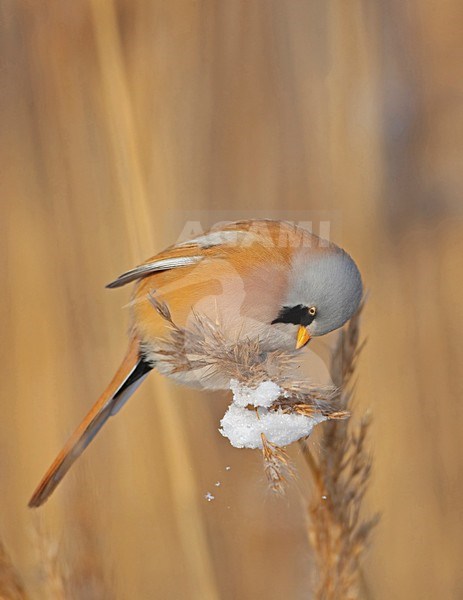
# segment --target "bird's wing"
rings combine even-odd
[[[117,288],[157,272],[195,265],[207,257],[218,256],[217,251],[220,247],[227,248],[233,245],[238,245],[249,239],[249,243],[257,239],[256,233],[240,229],[229,230],[219,229],[210,231],[191,240],[174,245],[142,264],[124,273],[105,287],[110,288]]]
[[[29,507],[38,507],[44,503],[53,492],[72,465],[82,453],[108,419],[118,411],[142,382],[152,367],[141,358],[139,352],[139,342],[137,338],[133,338],[126,356],[111,382],[75,431],[48,470],[37,487],[29,503]]]
[[[263,219],[225,223],[210,230],[190,240],[173,245],[144,263],[124,273],[105,287],[112,288],[117,288],[155,273],[183,267],[188,267],[197,264],[206,258],[222,258],[235,248],[245,248],[255,243],[266,249],[277,249],[294,248],[307,243],[306,239],[316,237],[291,223]]]
[[[153,259],[148,262],[138,266],[122,274],[115,280],[106,285],[107,288],[117,288],[157,272],[169,270],[175,268],[189,266],[197,263],[202,260],[203,256],[177,256],[179,257],[163,258],[157,258]]]

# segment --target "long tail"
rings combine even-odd
[[[152,367],[141,358],[139,352],[139,339],[133,338],[130,343],[126,356],[111,382],[67,442],[46,473],[33,494],[29,503],[29,507],[39,507],[48,499],[72,465],[82,453],[108,419],[118,411],[143,381]]]

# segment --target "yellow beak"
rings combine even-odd
[[[310,334],[306,327],[300,325],[298,330],[297,337],[296,346],[296,350],[301,348],[306,345],[311,338]]]

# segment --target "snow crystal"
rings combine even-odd
[[[213,501],[215,498],[215,496],[209,492],[207,492],[204,496],[205,499],[209,502]]]
[[[248,387],[235,380],[230,380],[230,388],[233,393],[232,402],[220,423],[221,427],[220,432],[223,436],[228,438],[233,446],[239,448],[262,448],[262,442],[261,433],[265,434],[267,440],[279,446],[285,446],[309,435],[315,425],[326,419],[322,414],[307,416],[291,413],[284,413],[282,409],[269,410],[273,403],[286,393],[273,381],[263,381],[255,388]],[[254,406],[256,410],[249,410],[246,406]]]
[[[266,381],[262,382],[254,389],[243,385],[236,380],[232,379],[230,382],[230,388],[233,393],[233,403],[238,406],[245,407],[249,405],[257,407],[268,407],[272,405],[274,401],[283,394],[283,390],[278,385],[272,381]]]
[[[287,446],[293,442],[309,435],[315,425],[325,420],[325,416],[318,414],[309,417],[302,415],[285,413],[280,409],[273,411],[263,408],[259,408],[255,412],[232,403],[222,419],[220,432],[223,436],[228,438],[233,446],[239,448],[262,448],[261,434],[264,433],[267,439],[278,446]]]

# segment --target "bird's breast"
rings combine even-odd
[[[194,328],[199,315],[211,321],[219,327],[224,339],[232,344],[244,339],[258,340],[262,351],[270,351],[278,349],[294,349],[294,336],[293,327],[285,325],[270,325],[278,312],[281,300],[284,296],[287,274],[286,264],[276,261],[263,261],[253,265],[242,261],[217,260],[206,261],[194,266],[162,272],[141,280],[136,288],[131,304],[133,330],[141,340],[144,350],[154,362],[156,353],[163,344],[172,334],[172,325],[153,307],[152,296],[168,306],[172,319],[176,326],[190,330]],[[176,373],[174,377],[189,385],[194,385],[199,373]],[[223,387],[223,381],[212,385],[200,384],[204,387]],[[165,369],[166,374],[173,376],[169,369]],[[200,375],[199,380],[204,381],[204,377]]]

